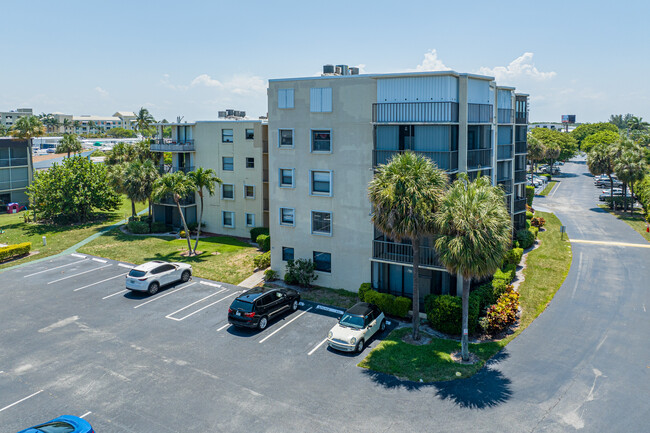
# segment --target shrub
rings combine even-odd
[[[167,227],[164,223],[160,222],[153,222],[151,225],[151,233],[162,233],[167,231]]]
[[[140,217],[136,215],[137,216],[132,216],[128,217],[128,222],[135,222],[140,221]]]
[[[271,263],[271,260],[270,251],[268,251],[256,256],[253,260],[255,265],[257,269],[265,269],[269,267]]]
[[[261,234],[257,237],[256,241],[261,251],[269,251],[270,249],[270,235]]]
[[[544,226],[545,224],[545,219],[542,217],[533,217],[531,220],[531,226],[539,228]]]
[[[408,316],[408,313],[412,306],[412,300],[408,298],[399,296],[394,298],[393,305],[393,315],[395,316],[404,318]]]
[[[530,220],[531,219],[532,219],[534,214],[532,213],[534,212],[526,211],[526,219]]]
[[[266,269],[264,273],[264,277],[265,281],[272,281],[276,279],[278,274],[277,271],[270,269]]]
[[[534,186],[527,185],[526,188],[526,198],[528,206],[532,206],[533,200],[535,194],[535,190]]]
[[[531,220],[526,220],[526,229],[530,229],[531,227]]]
[[[509,271],[507,272],[502,271],[504,270],[498,269],[494,272],[493,280],[499,280],[499,279],[503,280],[509,283],[512,279]]]
[[[531,227],[529,230],[534,236],[536,240],[538,236],[539,229],[538,227]]]
[[[362,283],[359,288],[358,293],[359,300],[362,302],[365,302],[365,295],[370,289],[371,291],[371,284],[369,283]]]
[[[493,302],[497,302],[495,300],[499,298],[504,292],[506,292],[510,282],[504,279],[498,279],[496,278],[492,280],[492,297]]]
[[[178,237],[185,238],[187,234],[184,230],[181,230],[178,235],[180,236]]]
[[[510,250],[509,250],[504,257],[503,263],[503,267],[509,264],[518,265],[521,261],[523,254],[523,249],[521,248],[514,248]]]
[[[488,282],[476,288],[471,292],[470,296],[474,296],[477,297],[479,304],[479,315],[485,311],[488,307],[496,302],[497,297],[494,296],[493,291],[492,282]]]
[[[445,333],[455,335],[460,335],[462,330],[462,301],[461,297],[446,295],[437,296],[430,295],[425,298],[425,311],[429,322],[433,328]],[[480,300],[479,296],[470,294],[469,302],[468,321],[469,332],[473,334],[478,324],[478,319]]]
[[[260,234],[264,234],[269,235],[269,228],[263,227],[255,227],[250,230],[251,241],[256,242],[257,238]]]
[[[511,287],[500,296],[496,303],[488,308],[485,318],[481,322],[481,327],[487,332],[491,334],[497,333],[502,331],[507,327],[515,323],[518,309],[519,307],[519,293],[514,291]]]
[[[408,311],[410,310],[412,303],[411,299],[404,297],[397,297],[393,295],[385,293],[381,293],[371,289],[370,283],[363,283],[359,289],[359,297],[362,302],[366,302],[374,304],[383,312],[388,315],[404,318],[408,316]]]
[[[502,269],[502,273],[509,275],[509,280],[511,281],[515,278],[516,274],[516,265],[512,264],[506,264]]]
[[[527,229],[522,229],[517,232],[516,236],[521,248],[526,249],[533,245],[535,241],[535,234],[531,230]]]
[[[187,224],[188,230],[191,232],[195,232],[197,230],[198,226],[199,225],[195,222]]]
[[[0,247],[0,261],[6,260],[26,254],[30,252],[32,246],[31,242],[27,242],[23,243],[10,245],[4,247]]]
[[[290,284],[295,283],[304,286],[308,286],[319,277],[314,273],[314,265],[311,259],[299,259],[295,260],[290,260],[287,262],[284,280]]]
[[[135,234],[144,234],[149,233],[150,229],[148,223],[135,220],[134,221],[130,221],[127,225],[128,230],[132,233]]]

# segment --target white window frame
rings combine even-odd
[[[294,109],[294,88],[286,88],[284,89],[278,89],[278,109]]]
[[[253,201],[256,197],[255,185],[251,185],[245,184],[243,186],[243,193],[244,199],[249,199],[249,200],[253,199]],[[246,188],[248,187],[252,187],[253,189],[253,196],[251,197],[247,196],[246,193]]]
[[[331,197],[333,196],[333,170],[309,170],[309,180],[308,178],[309,186],[310,196]],[[329,178],[330,192],[328,193],[315,192],[313,189],[313,172],[324,172],[329,173]]]
[[[235,228],[235,219],[236,217],[235,212],[231,211],[222,211],[222,226],[226,228]],[[224,222],[224,218],[227,213],[232,215],[232,225],[226,225]]]
[[[283,226],[291,227],[295,227],[296,213],[294,208],[279,207],[279,224]],[[282,211],[283,209],[292,210],[293,212],[293,223],[289,223],[283,222],[282,217]]]
[[[245,221],[246,227],[255,227],[255,214],[253,213],[245,213]],[[248,224],[248,216],[252,216],[252,224]]]
[[[222,163],[221,170],[225,172],[234,172],[235,165],[235,161],[234,156],[222,156]],[[224,167],[225,158],[231,158],[232,160],[232,170],[226,170]]]
[[[311,210],[310,215],[310,231],[312,235],[325,236],[331,237],[333,234],[333,213],[330,211],[315,210]],[[330,231],[329,233],[319,232],[315,232],[313,228],[313,220],[314,214],[315,212],[320,213],[326,213],[330,215]]]
[[[310,138],[309,136],[310,144],[310,152],[320,154],[331,154],[332,152],[333,146],[332,133],[332,129],[330,128],[313,128],[311,129],[310,130]],[[314,150],[313,139],[313,132],[316,131],[329,131],[330,137],[330,149],[327,151],[318,150]]]
[[[221,185],[221,199],[224,200],[235,200],[235,185],[233,184],[229,184],[225,183]],[[233,197],[231,198],[224,198],[224,186],[232,186],[233,190]]]
[[[295,145],[295,130],[292,128],[278,128],[278,136],[277,134],[278,140],[278,148],[283,149],[294,149]],[[285,131],[283,130],[291,131],[292,133],[292,145],[290,146],[282,145],[281,142],[281,131]]]
[[[332,112],[333,105],[332,100],[332,87],[320,87],[318,88],[310,88],[310,112],[328,113]]]
[[[295,169],[293,168],[284,168],[280,167],[278,170],[279,178],[279,187],[282,188],[295,188]],[[291,185],[283,184],[282,181],[282,170],[290,170],[292,174],[292,181]]]

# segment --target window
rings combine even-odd
[[[252,157],[246,157],[246,168],[254,168],[255,166],[254,162],[254,158]]]
[[[294,260],[294,248],[290,247],[284,247],[283,245],[282,250],[282,260],[285,261]]]
[[[222,169],[225,171],[234,171],[234,164],[233,157],[222,157]]]
[[[244,185],[244,198],[249,199],[254,199],[255,197],[255,187],[251,185]]]
[[[235,226],[235,216],[234,212],[226,211],[222,211],[222,222],[224,227],[234,228]]]
[[[245,138],[248,140],[250,140],[254,139],[254,129],[246,129],[245,132]]]
[[[255,214],[249,213],[247,213],[245,214],[246,218],[246,226],[249,227],[255,227]]]
[[[291,129],[280,129],[279,132],[279,147],[292,147],[294,146],[293,141],[293,130]]]
[[[278,108],[283,109],[289,109],[294,108],[294,89],[293,88],[289,89],[278,89]]]
[[[331,254],[329,253],[314,251],[313,254],[313,262],[315,266],[315,270],[318,271],[330,273],[331,271]]]
[[[332,235],[331,216],[331,212],[312,211],[311,213],[312,221],[311,226],[312,234],[319,234]]]
[[[331,185],[332,177],[332,171],[311,171],[311,177],[310,181],[311,185],[311,195],[319,195],[332,196],[332,189]]]
[[[310,88],[310,112],[332,112],[332,88]]]
[[[233,130],[231,129],[222,129],[222,142],[225,143],[233,143]]]
[[[294,169],[280,168],[279,171],[279,181],[280,187],[289,188],[294,188]]]
[[[233,200],[234,200],[234,185],[230,184],[222,184],[222,199]]]
[[[295,225],[294,219],[294,215],[295,211],[293,208],[280,208],[280,224],[283,225],[291,225],[291,226]]]
[[[331,130],[311,130],[311,148],[312,152],[331,152]]]

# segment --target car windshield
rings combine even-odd
[[[144,271],[132,269],[129,273],[128,275],[132,277],[142,277],[146,275],[146,272]]]
[[[364,320],[362,316],[357,316],[345,313],[339,321],[340,325],[353,328],[360,329],[364,327]]]
[[[59,422],[54,422],[35,427],[38,430],[45,433],[71,433],[75,431],[75,428],[71,425],[65,422],[57,421]]]
[[[231,305],[230,309],[235,309],[244,311],[245,312],[251,312],[253,308],[253,304],[249,302],[247,302],[237,299],[235,299]]]

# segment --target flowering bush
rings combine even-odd
[[[531,226],[541,228],[539,227],[543,227],[545,224],[545,219],[542,217],[533,217],[531,220]]]
[[[519,293],[513,290],[512,286],[508,286],[505,292],[500,295],[496,303],[488,308],[485,318],[480,321],[480,325],[487,333],[494,334],[502,331],[515,322],[519,305]]]

